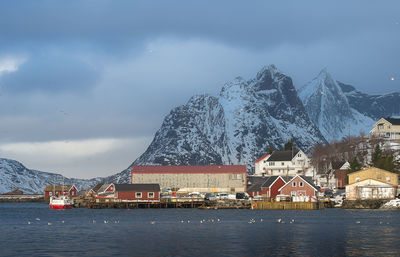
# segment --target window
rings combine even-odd
[[[49,192],[49,196],[52,196],[52,192]]]
[[[154,192],[148,192],[148,198],[154,198]]]
[[[284,162],[281,162],[281,166],[284,166],[285,165]]]
[[[360,178],[358,177],[354,180],[357,182],[361,181],[360,180]]]
[[[302,187],[303,187],[303,182],[301,182],[303,181],[299,182],[299,186]]]
[[[296,191],[291,191],[291,196],[293,196],[291,197],[296,196]],[[294,181],[294,183],[295,183],[295,182]]]
[[[242,174],[230,174],[229,178],[232,180],[238,180],[242,179]]]
[[[386,182],[390,182],[391,181],[390,177],[386,177]]]
[[[269,162],[269,166],[274,166],[276,164],[273,162]]]
[[[135,195],[136,198],[142,198],[142,193],[140,192],[136,192]]]
[[[292,185],[294,187],[296,187],[296,182],[293,182]]]
[[[301,157],[301,154],[299,152],[298,157]]]
[[[377,177],[378,180],[382,180],[382,177],[380,176]]]

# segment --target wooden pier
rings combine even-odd
[[[259,210],[317,210],[324,209],[324,203],[316,202],[268,202],[258,201],[253,203],[252,208],[252,209]]]

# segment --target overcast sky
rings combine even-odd
[[[400,1],[209,1],[52,1],[11,1],[0,1],[0,157],[18,160],[31,169],[60,173],[69,177],[87,178],[114,174],[126,168],[145,151],[154,134],[171,108],[185,103],[192,95],[202,93],[217,94],[224,83],[238,77],[251,78],[265,65],[273,64],[292,78],[297,88],[312,80],[325,66],[335,79],[354,86],[361,91],[372,94],[380,94],[400,91]]]

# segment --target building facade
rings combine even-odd
[[[373,136],[386,139],[389,140],[400,140],[400,119],[394,118],[381,118],[379,121],[374,124],[374,128],[370,131],[370,135]]]
[[[394,186],[398,187],[398,174],[394,173],[381,169],[373,167],[371,167],[371,168],[363,170],[358,171],[348,174],[348,183],[351,184],[362,181],[368,179],[372,179]]]
[[[44,191],[44,197],[46,201],[49,201],[51,196],[59,196],[63,195],[72,196],[76,196],[78,192],[78,189],[74,186],[76,185],[47,185]]]
[[[169,190],[185,192],[245,192],[247,179],[246,166],[244,165],[206,165],[202,166],[134,166],[132,169],[131,178],[131,182],[136,184],[151,183],[159,184],[162,191],[163,190]]]
[[[346,200],[359,200],[380,199],[394,199],[397,191],[397,187],[374,179],[367,179],[347,185],[346,186]]]
[[[319,188],[313,183],[311,178],[299,175],[296,175],[284,185],[279,189],[280,195],[290,196],[292,199],[292,201],[297,201],[301,202],[306,201],[316,201],[318,197],[318,194]]]
[[[157,184],[115,184],[115,198],[123,200],[127,200],[137,202],[159,202],[160,200],[160,186]]]
[[[255,175],[264,176],[294,176],[298,174],[304,175],[306,171],[310,166],[310,160],[304,152],[298,149],[295,149],[287,151],[275,151],[270,155],[266,155],[256,161],[255,166]]]
[[[359,199],[363,200],[370,199],[391,199],[395,198],[397,192],[398,182],[398,174],[394,173],[384,170],[377,168],[373,167],[368,169],[362,170],[348,174],[348,179],[349,183],[346,187],[346,200],[355,200]]]

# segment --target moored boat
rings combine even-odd
[[[51,209],[71,209],[73,205],[73,202],[71,198],[63,195],[64,196],[54,196],[50,197],[50,202],[49,204]]]

